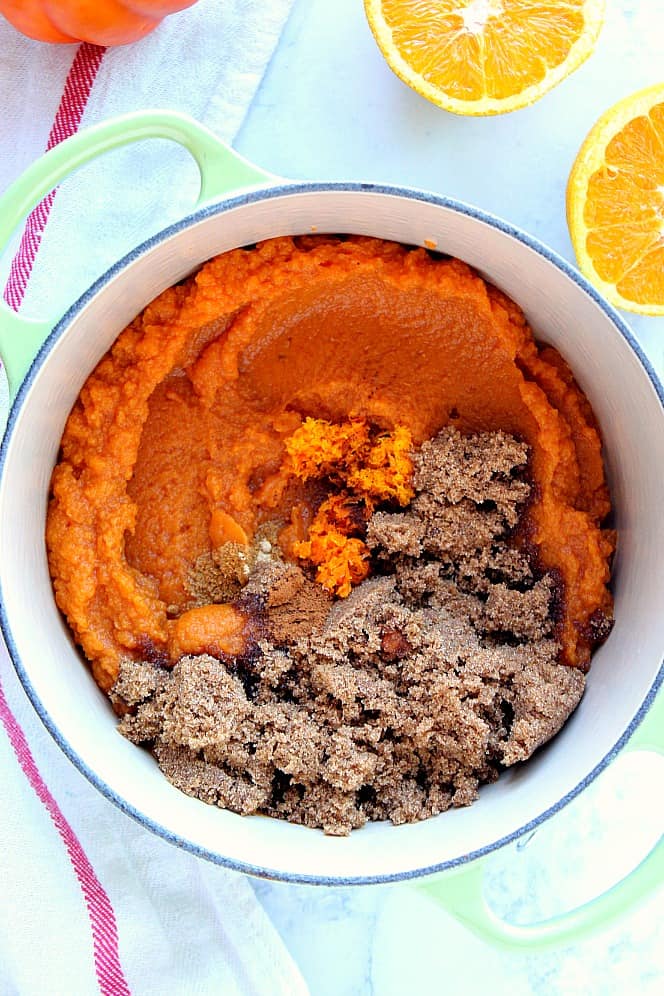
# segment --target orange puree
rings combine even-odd
[[[169,654],[174,660],[191,653],[198,654],[205,652],[215,656],[222,654],[240,656],[246,649],[245,630],[247,621],[233,606],[225,604],[212,604],[193,608],[182,613],[177,619],[170,633]]]
[[[196,558],[224,541],[243,542],[265,521],[291,522],[282,535],[286,553],[303,540],[322,497],[315,482],[296,478],[287,464],[285,442],[308,417],[339,423],[355,417],[385,431],[405,426],[417,446],[451,420],[462,431],[503,429],[529,442],[534,493],[520,537],[545,569],[555,569],[562,585],[560,638],[566,663],[585,667],[590,655],[594,612],[611,608],[607,586],[613,539],[600,525],[610,508],[599,439],[591,409],[556,351],[536,345],[518,307],[462,263],[370,238],[274,238],[250,250],[238,249],[209,261],[192,279],[163,293],[123,332],[86,383],[65,427],[61,460],[54,470],[46,540],[57,600],[104,689],[113,685],[122,655],[173,660],[217,642],[223,654],[238,637],[230,618],[216,612],[187,621],[182,614],[191,608],[185,580]]]

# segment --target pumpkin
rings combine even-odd
[[[0,13],[23,34],[41,41],[56,43],[88,42],[102,46],[119,45],[135,41],[152,31],[164,17],[171,13],[193,5],[197,0],[0,0]]]

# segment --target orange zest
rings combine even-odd
[[[286,450],[291,462],[293,473],[302,481],[325,476],[339,476],[345,468],[357,467],[360,454],[365,452],[369,444],[369,434],[367,422],[362,419],[351,419],[339,425],[325,420],[307,417],[302,424],[286,441]]]
[[[350,513],[349,504],[354,501],[344,493],[332,496],[322,503],[315,518],[310,527],[308,540],[295,544],[295,552],[298,557],[310,560],[317,568],[316,580],[327,590],[341,597],[346,597],[353,587],[369,575],[369,550],[361,538],[349,534],[357,527],[357,518]],[[355,500],[356,507],[360,504]]]
[[[390,432],[372,433],[366,420],[354,418],[339,424],[320,419],[308,419],[285,441],[290,471],[301,480],[326,478],[339,489],[323,502],[309,528],[307,539],[293,543],[293,553],[302,559],[310,560],[317,568],[316,581],[339,597],[346,597],[353,587],[367,577],[370,569],[368,549],[362,538],[366,522],[378,504],[386,502],[406,506],[414,495],[412,484],[413,466],[411,457],[412,441],[410,430],[399,425]]]
[[[369,25],[388,64],[395,74],[425,98],[449,111],[466,115],[489,115],[513,110],[533,103],[577,68],[591,53],[603,22],[604,0],[441,0],[425,3],[420,0],[363,0]]]
[[[408,505],[413,496],[412,478],[413,466],[410,454],[412,447],[412,437],[410,431],[402,426],[397,426],[391,433],[379,435],[364,457],[362,464],[347,472],[346,483],[351,490],[377,501],[395,501],[402,506]]]
[[[567,188],[567,218],[572,242],[581,271],[617,307],[644,314],[664,315],[664,83],[631,95],[611,107],[594,125],[582,146],[571,171]]]

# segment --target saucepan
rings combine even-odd
[[[201,125],[175,112],[137,113],[96,126],[62,143],[29,168],[0,201],[0,248],[32,207],[71,171],[111,148],[149,138],[171,139],[189,149],[201,174],[200,200],[190,215],[151,238],[117,262],[56,322],[31,322],[1,307],[0,344],[13,402],[1,451],[0,506],[0,578],[2,630],[19,677],[38,715],[66,755],[102,794],[149,830],[199,856],[242,872],[294,882],[338,885],[413,880],[480,935],[497,943],[528,948],[581,939],[657,884],[664,869],[664,850],[656,847],[630,875],[591,903],[553,920],[524,928],[503,923],[488,910],[481,891],[485,855],[539,826],[585,788],[624,749],[662,749],[662,704],[654,702],[664,675],[664,531],[660,512],[664,458],[664,390],[625,322],[572,267],[532,237],[475,208],[432,193],[377,184],[284,181],[247,162]],[[555,346],[569,362],[601,425],[619,538],[614,570],[615,626],[607,642],[596,652],[582,703],[557,737],[523,766],[507,770],[496,783],[483,788],[476,804],[410,825],[370,824],[342,839],[266,817],[240,817],[181,794],[166,781],[151,757],[118,735],[114,715],[79,656],[54,602],[45,553],[44,528],[49,482],[65,420],[87,376],[127,323],[154,297],[218,253],[270,237],[312,232],[357,233],[429,247],[465,260],[521,305],[538,338]]]

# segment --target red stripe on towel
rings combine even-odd
[[[0,683],[0,718],[19,763],[32,788],[48,812],[63,842],[82,890],[91,925],[95,971],[102,996],[132,996],[119,959],[117,923],[112,905],[76,835],[64,816],[38,769],[22,729],[10,709]],[[103,47],[85,43],[79,46],[66,79],[57,112],[48,137],[47,151],[77,131],[105,51]],[[19,248],[13,260],[4,293],[4,300],[16,311],[21,305],[56,193],[54,189],[35,207],[27,219]]]
[[[95,968],[100,990],[103,996],[131,996],[119,959],[117,925],[112,905],[76,835],[67,821],[43,779],[35,762],[24,734],[8,705],[0,684],[0,720],[3,724],[18,761],[34,791],[47,810],[65,846],[82,890],[89,915],[92,930]]]
[[[84,43],[78,48],[65,82],[61,98],[47,142],[47,151],[64,139],[74,134],[78,128],[105,51],[104,47]],[[4,291],[4,299],[11,308],[18,310],[23,300],[32,269],[55,196],[57,190],[53,190],[35,207],[27,219],[19,247],[12,261],[9,275]]]

